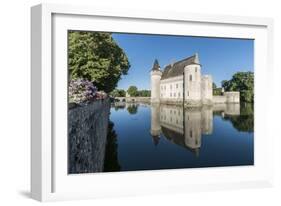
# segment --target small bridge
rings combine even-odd
[[[114,99],[120,102],[141,102],[150,103],[150,99],[152,98],[148,97],[115,97]]]

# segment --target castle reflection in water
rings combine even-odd
[[[223,104],[215,105],[211,107],[189,108],[185,108],[178,106],[167,105],[157,104],[151,104],[151,128],[150,133],[153,139],[154,144],[157,145],[159,142],[161,134],[170,141],[187,149],[193,152],[198,157],[202,141],[202,135],[207,135],[212,134],[213,130],[213,113],[219,113],[223,117],[227,115],[231,116],[240,115],[240,104]]]

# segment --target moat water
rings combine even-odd
[[[109,126],[103,172],[144,170],[167,169],[190,168],[224,166],[254,165],[254,113],[252,104],[238,104],[218,105],[210,107],[184,109],[179,106],[119,103],[111,108]]]

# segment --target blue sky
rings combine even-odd
[[[118,89],[127,89],[129,86],[134,85],[138,87],[138,89],[150,89],[150,72],[155,58],[157,58],[162,69],[173,61],[177,61],[192,55],[197,52],[202,66],[201,70],[202,74],[208,74],[212,75],[214,81],[219,87],[222,80],[227,80],[231,79],[232,75],[238,71],[253,71],[254,67],[254,40],[238,39],[214,38],[195,37],[185,36],[150,35],[136,34],[129,34],[113,33],[113,37],[120,47],[124,50],[128,57],[131,65],[128,75],[122,76],[122,79],[118,83]]]

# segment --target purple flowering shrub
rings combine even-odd
[[[69,102],[72,103],[78,103],[76,104],[82,103],[86,103],[92,101],[96,99],[103,99],[107,97],[106,93],[97,90],[97,89],[93,84],[93,83],[87,80],[83,79],[73,79],[75,80],[70,80],[69,85]]]

